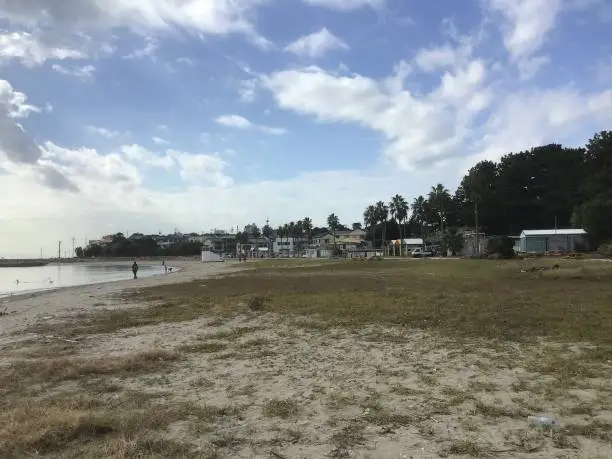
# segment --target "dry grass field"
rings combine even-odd
[[[98,304],[113,305],[51,323],[41,322],[20,333],[19,340],[3,347],[0,358],[0,458],[51,457],[304,458],[513,457],[612,458],[612,262],[563,260],[493,261],[467,260],[405,260],[321,262],[288,260],[247,264],[248,270],[226,276],[123,292],[119,297],[91,299]],[[530,426],[526,417],[541,413],[551,414],[559,423],[550,429]]]

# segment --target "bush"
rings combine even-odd
[[[608,242],[600,245],[597,251],[597,253],[603,256],[608,258],[612,258],[612,242]]]
[[[260,295],[256,295],[249,298],[248,303],[248,308],[253,311],[260,311],[264,310],[265,306],[265,304],[268,300],[268,298],[264,296]]]
[[[486,250],[486,254],[488,257],[492,255],[497,255],[504,259],[509,259],[514,258],[515,254],[513,249],[514,243],[512,239],[508,237],[491,238],[487,243]]]

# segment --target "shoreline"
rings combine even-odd
[[[24,330],[38,323],[61,319],[69,319],[75,315],[88,314],[103,309],[115,309],[125,307],[140,306],[136,304],[127,305],[112,298],[128,289],[152,287],[158,285],[188,282],[231,273],[245,269],[237,263],[203,263],[199,261],[186,261],[173,263],[177,271],[167,275],[157,275],[136,279],[110,281],[99,283],[61,287],[54,289],[21,294],[0,298],[0,345],[8,344],[20,339],[11,338],[17,331],[23,340]]]
[[[15,293],[10,292],[8,293],[0,293],[0,305],[4,305],[8,303],[8,300],[16,300],[28,296],[32,297],[48,293],[51,293],[66,289],[72,289],[76,288],[106,284],[111,284],[115,283],[133,281],[133,279],[116,279],[114,280],[105,280],[89,282],[82,284],[73,285],[27,290]],[[183,271],[184,267],[173,266],[171,272],[170,270],[166,273],[157,273],[137,279],[138,280],[142,279],[157,278],[179,273]]]

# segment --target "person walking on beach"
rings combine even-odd
[[[165,259],[163,259],[162,264],[164,268],[164,273],[167,274],[168,272],[168,267],[166,263]]]
[[[135,260],[132,266],[132,270],[134,277],[134,279],[137,279],[137,272],[139,268],[137,263]]]

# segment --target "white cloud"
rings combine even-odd
[[[52,69],[57,72],[64,75],[71,76],[75,77],[83,81],[92,81],[94,77],[95,67],[91,65],[80,66],[66,67],[59,64],[53,64]]]
[[[263,83],[273,94],[279,106],[304,115],[310,115],[323,122],[350,122],[370,128],[383,134],[389,143],[384,153],[398,166],[407,169],[412,169],[416,162],[434,160],[438,157],[452,152],[466,139],[475,117],[489,105],[488,91],[485,85],[486,70],[482,61],[472,60],[464,66],[442,75],[439,87],[427,94],[417,95],[403,88],[401,79],[407,74],[405,66],[399,66],[388,79],[380,81],[358,75],[349,76],[337,75],[313,66],[299,69],[276,72],[264,78]]]
[[[113,139],[122,136],[127,134],[116,130],[110,130],[106,128],[102,127],[94,126],[90,125],[85,128],[90,133],[95,134],[108,139]]]
[[[350,11],[366,7],[369,7],[375,9],[380,9],[385,5],[386,1],[384,0],[304,0],[304,2],[313,6],[323,7],[334,10],[343,11]]]
[[[248,79],[240,82],[238,93],[239,93],[239,97],[242,102],[249,103],[253,102],[257,96],[257,87],[258,79]]]
[[[472,47],[471,43],[465,43],[460,46],[451,46],[450,44],[420,49],[417,53],[414,60],[416,65],[422,70],[428,72],[436,71],[441,69],[452,68],[465,64],[472,54]]]
[[[20,163],[36,164],[41,155],[41,152],[38,146],[27,134],[21,125],[16,122],[16,119],[26,117],[33,112],[40,112],[39,108],[27,103],[27,98],[24,93],[14,90],[11,84],[5,80],[0,80],[0,153],[11,162]]]
[[[127,162],[117,153],[102,155],[94,149],[84,148],[73,150],[58,146],[51,142],[46,142],[43,151],[43,163],[54,167],[76,183],[81,190],[97,189],[98,185],[102,183],[114,183],[124,190],[137,186],[143,181],[140,171],[134,166]]]
[[[334,50],[348,50],[349,46],[341,39],[334,35],[326,28],[319,29],[319,31],[299,38],[290,44],[284,50],[298,55],[315,58],[321,57],[327,53]]]
[[[536,53],[540,51],[550,34],[564,5],[563,0],[486,0],[489,8],[494,12],[501,13],[505,21],[503,26],[504,44],[513,62],[517,63],[522,79],[531,78],[546,61],[546,56],[538,56],[531,60]]]
[[[24,93],[14,90],[9,82],[0,79],[0,163],[3,171],[8,170],[19,177],[26,179],[30,177],[49,188],[66,191],[76,191],[77,187],[59,171],[51,165],[45,164],[42,160],[43,152],[39,146],[16,120],[27,117],[30,113],[38,113],[42,111],[37,107],[26,103],[27,98]]]
[[[4,109],[7,116],[11,118],[22,118],[26,117],[31,113],[37,113],[42,112],[40,108],[34,105],[27,103],[27,96],[23,93],[19,91],[16,91],[8,81],[0,79],[0,106]]]
[[[13,32],[0,34],[0,63],[13,59],[19,60],[22,64],[28,67],[32,67],[40,65],[49,60],[84,59],[88,55],[83,51],[69,48],[51,43],[45,43],[43,39],[29,32]]]
[[[160,137],[154,136],[152,139],[153,142],[158,145],[169,145],[170,142]]]
[[[96,0],[66,0],[60,1],[31,0],[27,1],[4,1],[0,10],[0,18],[4,18],[15,24],[19,24],[26,27],[45,26],[60,30],[64,28],[86,30],[108,30],[125,27],[136,33],[146,35],[150,32],[160,32],[181,29],[197,34],[225,35],[237,33],[247,36],[257,47],[269,47],[271,43],[256,32],[252,22],[254,10],[269,0],[129,0],[107,0],[103,2]]]
[[[215,155],[195,154],[191,154],[173,150],[169,150],[167,154],[176,160],[180,168],[180,175],[186,182],[194,184],[211,184],[217,187],[227,187],[233,185],[233,179],[224,173],[227,163],[219,157]]]
[[[176,60],[177,63],[180,64],[186,65],[192,67],[196,65],[197,65],[197,61],[194,59],[188,57],[182,56],[180,58],[179,56]]]
[[[216,118],[215,120],[217,123],[225,126],[238,128],[243,129],[248,129],[252,127],[252,123],[247,119],[239,115],[223,115]]]
[[[140,166],[144,165],[166,169],[172,168],[175,164],[174,160],[170,155],[164,154],[157,154],[137,144],[130,145],[124,145],[120,148],[120,152],[124,155],[127,160]]]
[[[283,135],[287,133],[288,132],[285,128],[271,127],[263,125],[256,126],[256,128],[262,132],[273,135]]]
[[[144,46],[135,50],[129,54],[122,57],[125,59],[138,59],[150,57],[155,62],[155,54],[159,47],[157,40],[151,37],[145,37],[145,42]]]
[[[189,185],[200,185],[224,187],[234,184],[232,178],[225,173],[225,168],[229,165],[216,154],[188,153],[170,149],[163,153],[155,153],[137,144],[121,146],[120,151],[124,158],[132,164],[138,166],[147,166],[159,168],[169,171],[174,168],[178,168],[179,176]]]
[[[571,87],[562,87],[543,91],[527,90],[508,94],[501,100],[497,110],[488,120],[483,128],[482,135],[476,143],[477,159],[485,159],[498,160],[502,155],[512,151],[517,152],[539,145],[553,142],[574,144],[576,138],[586,139],[602,126],[612,124],[612,90],[599,93],[583,92]],[[473,164],[475,157],[468,160]]]
[[[246,130],[253,129],[267,134],[276,135],[282,135],[287,133],[287,130],[283,128],[273,127],[255,124],[242,116],[233,114],[234,115],[223,115],[216,118],[215,121],[219,124],[225,126]]]

